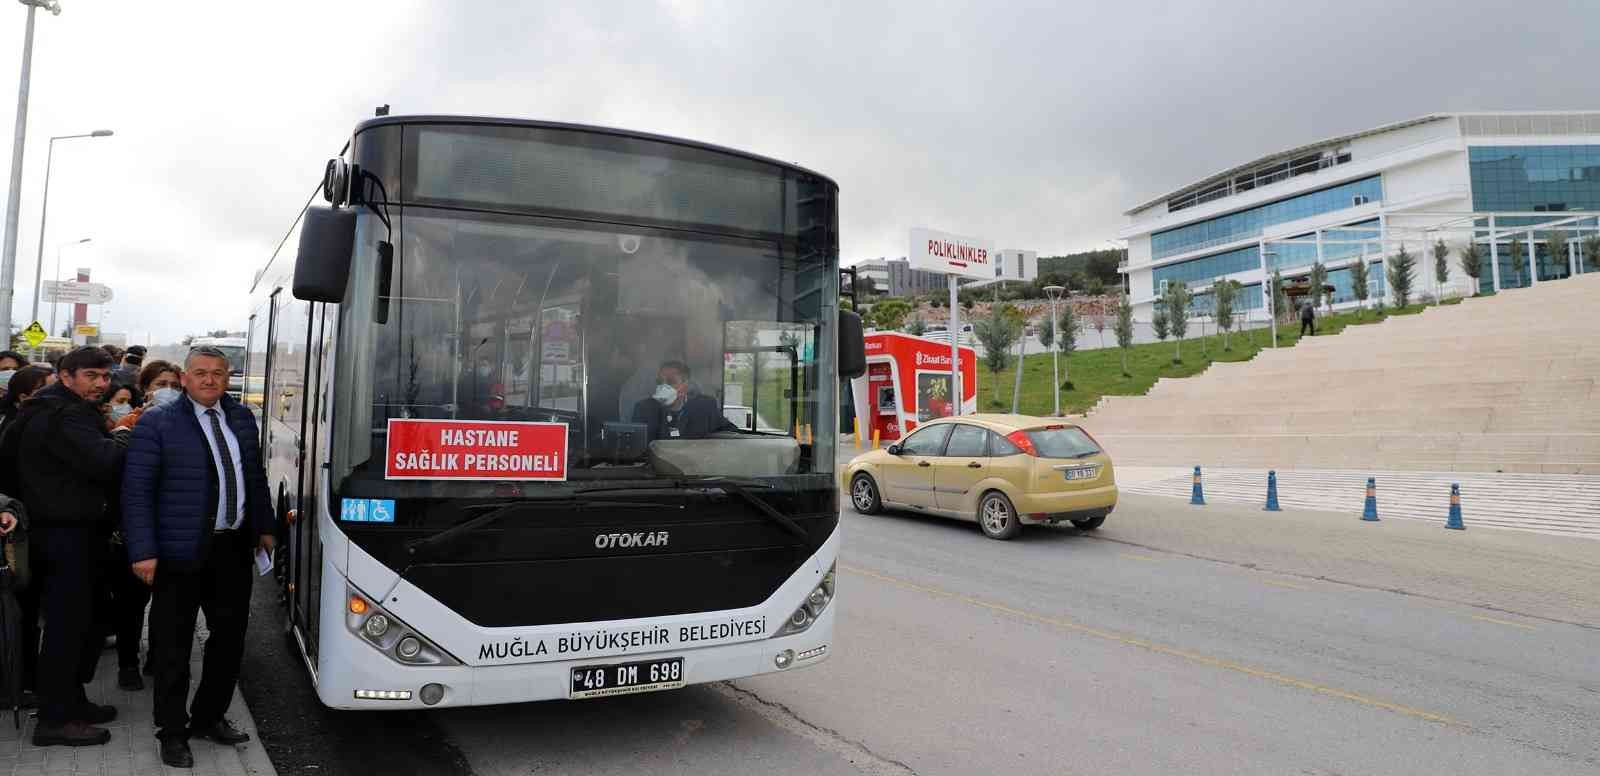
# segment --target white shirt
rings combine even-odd
[[[207,440],[218,476],[218,495],[215,512],[217,516],[214,527],[219,530],[231,527],[223,518],[227,493],[225,477],[222,473],[222,460],[217,448],[210,416],[208,410],[215,409],[232,461],[237,492],[236,497],[238,501],[232,526],[243,527],[245,487],[241,461],[241,454],[237,438],[229,426],[220,401],[212,407],[206,407],[191,398],[197,419]]]

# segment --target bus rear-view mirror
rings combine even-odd
[[[313,206],[307,208],[301,228],[295,267],[292,292],[297,299],[313,302],[340,302],[343,298],[350,270],[356,223],[356,211],[351,208],[334,208]]]
[[[838,373],[841,379],[853,379],[864,375],[866,371],[866,358],[864,344],[864,332],[862,319],[857,313],[850,311],[840,311],[838,317],[838,345],[837,349]]]

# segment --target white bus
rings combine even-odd
[[[836,183],[793,165],[714,146],[633,132],[535,121],[431,116],[385,116],[359,123],[342,154],[327,164],[319,193],[329,204],[306,207],[284,244],[257,276],[249,312],[245,399],[260,417],[283,538],[277,562],[288,630],[326,706],[353,709],[398,709],[592,697],[665,689],[819,664],[833,647],[834,569],[839,546],[836,468],[838,381],[865,371],[859,317],[839,311]],[[752,395],[763,423],[699,434],[649,422],[658,367],[669,360],[690,373],[690,401],[672,415],[720,417]]]

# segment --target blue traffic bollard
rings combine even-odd
[[[1194,468],[1191,500],[1190,505],[1205,505],[1203,494],[1201,476],[1201,467],[1197,465]]]
[[[1446,525],[1446,529],[1465,530],[1460,503],[1460,492],[1458,483],[1452,483],[1450,497],[1450,503]]]
[[[1362,521],[1379,521],[1377,511],[1375,478],[1369,477],[1366,484],[1366,494],[1363,513],[1361,517]]]
[[[1281,511],[1278,499],[1277,482],[1275,470],[1269,470],[1268,476],[1266,501],[1264,511]]]

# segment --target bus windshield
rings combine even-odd
[[[780,241],[586,225],[548,219],[407,206],[388,268],[371,243],[372,221],[358,232],[359,247],[341,316],[334,482],[355,496],[384,480],[390,419],[487,420],[566,423],[567,479],[759,476],[832,474],[834,445],[833,377],[822,373],[832,348],[836,271],[822,257],[800,258]],[[461,481],[382,482],[385,495],[431,496],[505,494],[504,484]],[[663,394],[662,374],[676,386]]]

